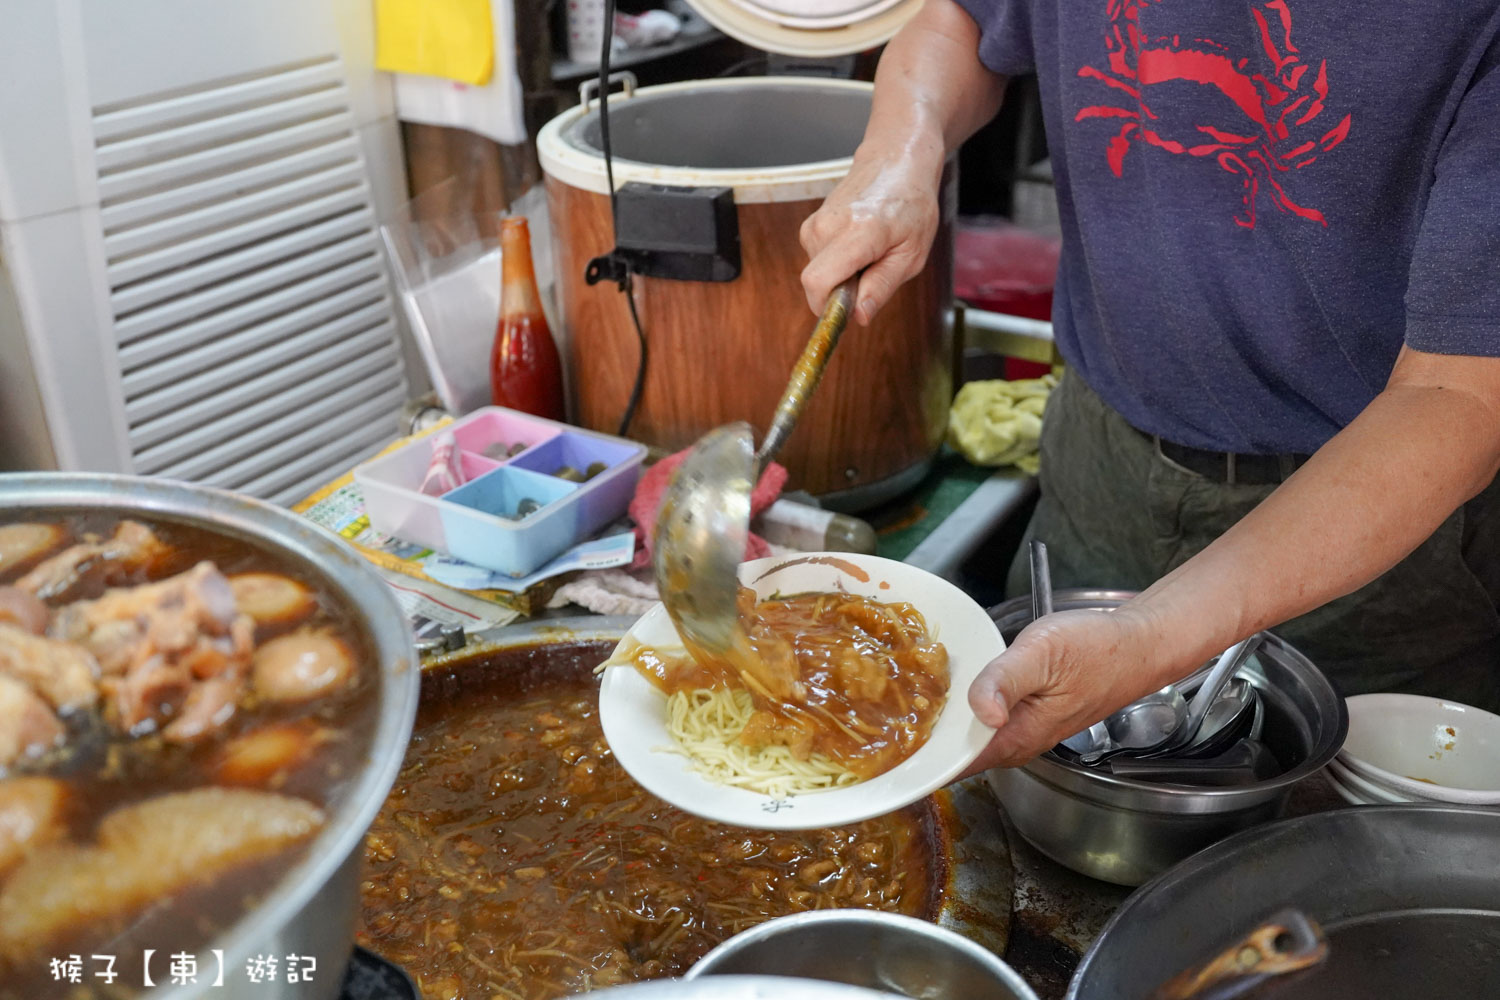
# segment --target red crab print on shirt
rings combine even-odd
[[[1286,0],[1255,3],[1251,9],[1261,37],[1258,52],[1236,53],[1212,39],[1179,34],[1150,37],[1139,28],[1141,11],[1173,0],[1107,0],[1106,67],[1084,66],[1077,74],[1129,97],[1118,105],[1100,103],[1081,108],[1074,119],[1124,119],[1121,129],[1108,141],[1106,156],[1113,174],[1120,177],[1131,145],[1143,143],[1171,154],[1213,159],[1220,168],[1241,178],[1244,212],[1234,217],[1238,226],[1255,228],[1257,199],[1263,190],[1277,209],[1328,226],[1321,211],[1294,201],[1285,187],[1294,172],[1307,167],[1346,138],[1352,121],[1349,114],[1325,132],[1326,120],[1320,121],[1330,92],[1326,62],[1306,60],[1292,40],[1292,15]],[[1151,87],[1180,81],[1216,88],[1226,99],[1220,119],[1212,121],[1182,121],[1182,112],[1166,108],[1152,109]]]

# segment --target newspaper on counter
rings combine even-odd
[[[529,576],[517,579],[452,559],[441,553],[376,531],[369,522],[362,492],[349,471],[293,507],[294,511],[346,540],[379,570],[395,593],[418,637],[436,636],[443,627],[458,625],[469,631],[503,626],[546,606],[556,578],[575,571],[627,565],[634,556],[634,536],[627,528],[581,543]],[[407,444],[412,438],[404,438],[391,443],[382,454]],[[420,437],[446,426],[445,421],[413,437]]]

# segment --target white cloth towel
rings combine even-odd
[[[548,605],[552,609],[574,604],[600,615],[641,616],[659,602],[659,594],[650,567],[639,570],[610,569],[585,572],[557,589]],[[784,555],[796,550],[771,545],[772,555]]]
[[[402,121],[466,129],[506,145],[523,144],[527,138],[523,109],[523,89],[517,72],[513,0],[491,0],[491,18],[494,34],[494,70],[489,84],[477,87],[435,77],[394,74],[396,114]]]

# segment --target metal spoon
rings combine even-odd
[[[1034,538],[1029,543],[1031,593],[1033,622],[1053,613],[1053,599],[1046,543]],[[1099,748],[1107,748],[1113,745],[1105,723],[1101,721],[1063,741],[1062,746],[1078,754]]]
[[[1175,685],[1168,685],[1162,689],[1132,703],[1114,713],[1088,731],[1093,736],[1101,725],[1108,735],[1108,744],[1095,744],[1092,749],[1079,753],[1079,763],[1092,767],[1121,755],[1146,756],[1166,746],[1174,734],[1184,726],[1188,717],[1188,703]],[[1068,739],[1064,746],[1077,740],[1076,736]]]
[[[1033,622],[1054,612],[1049,564],[1046,544],[1038,539],[1032,539],[1029,544],[1032,609]]]
[[[721,655],[733,648],[742,634],[736,607],[737,568],[744,555],[749,530],[751,492],[761,473],[791,433],[821,377],[852,312],[858,275],[835,289],[792,372],[760,450],[754,451],[751,427],[743,422],[718,427],[702,437],[678,468],[664,496],[655,527],[655,577],[664,606],[682,638],[696,654]]]
[[[1247,680],[1236,676],[1229,679],[1218,698],[1213,702],[1196,737],[1180,752],[1179,756],[1210,756],[1221,751],[1237,740],[1246,737],[1253,720],[1258,694]]]
[[[1169,755],[1189,747],[1197,736],[1210,709],[1218,698],[1224,686],[1244,662],[1261,645],[1262,637],[1257,633],[1232,646],[1219,657],[1201,687],[1190,702],[1187,720],[1183,726],[1171,735],[1166,745],[1156,752],[1162,755]]]
[[[1112,760],[1107,767],[1115,775],[1150,782],[1213,786],[1230,786],[1251,784],[1271,778],[1280,773],[1279,764],[1264,744],[1254,740],[1242,739],[1212,756],[1189,758],[1139,758],[1124,756]]]

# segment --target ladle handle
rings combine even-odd
[[[770,426],[756,457],[756,482],[761,473],[778,452],[795,427],[806,404],[820,382],[829,359],[852,314],[860,273],[838,285],[831,294],[808,342],[793,369],[787,386],[778,404]]]
[[[1289,909],[1277,913],[1210,961],[1181,973],[1159,987],[1151,995],[1151,1000],[1230,1000],[1258,987],[1268,978],[1299,971],[1320,964],[1328,955],[1328,943],[1322,927],[1299,910]]]

